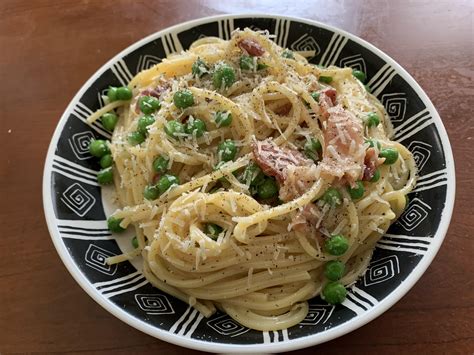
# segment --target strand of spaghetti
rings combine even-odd
[[[221,286],[218,290],[210,286],[203,289],[184,289],[187,293],[197,298],[212,300],[222,300],[253,292],[288,282],[306,281],[312,279],[307,271],[301,271],[297,272],[288,272],[278,277],[269,276],[266,271],[254,276],[255,279],[249,287],[247,284],[247,277],[241,279],[233,282],[221,283]]]
[[[207,44],[222,44],[222,45],[226,44],[226,41],[218,37],[208,36],[210,37],[206,37],[200,38],[193,42],[190,47],[191,50],[194,49],[199,46]]]
[[[161,76],[168,78],[170,78],[184,75],[190,72],[192,65],[197,58],[197,56],[191,53],[176,56],[172,59],[165,59],[151,68],[137,74],[130,82],[128,86],[132,88],[138,87],[142,88],[151,85],[155,79]]]
[[[246,298],[246,296],[241,297],[233,299],[227,299],[224,303],[227,305],[249,308],[253,310],[262,310],[271,311],[273,310],[291,306],[305,299],[310,295],[313,294],[316,289],[316,285],[313,283],[306,283],[301,288],[294,292],[289,295],[270,301],[263,302],[259,301],[253,301]]]
[[[224,304],[222,306],[227,313],[241,324],[250,328],[262,331],[286,329],[302,321],[306,317],[309,308],[307,302],[302,302],[297,304],[288,312],[282,315],[276,316],[262,316],[250,311],[245,308],[235,307],[230,305]]]
[[[179,290],[167,284],[161,280],[156,277],[151,271],[149,265],[145,263],[143,271],[146,277],[154,286],[163,291],[193,306],[206,317],[210,317],[211,315],[215,313],[216,309],[212,303],[206,302],[193,302],[190,296]]]
[[[138,248],[129,252],[106,258],[106,263],[110,265],[113,264],[119,263],[127,260],[131,260],[135,258],[136,256],[140,255],[141,250]]]
[[[96,111],[90,116],[87,119],[87,123],[91,124],[97,120],[103,115],[106,113],[111,111],[118,107],[122,106],[128,103],[128,101],[118,100],[119,101],[114,101],[108,104]]]
[[[306,236],[301,233],[297,232],[296,236],[302,247],[308,255],[310,255],[314,258],[318,260],[329,260],[330,258],[323,254],[318,244],[316,248],[311,245]]]

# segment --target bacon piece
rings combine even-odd
[[[336,99],[337,93],[336,89],[332,88],[326,88],[326,89],[322,91],[322,94],[330,99],[332,104],[331,106],[335,105],[336,103]]]
[[[160,92],[154,89],[144,89],[140,94],[140,96],[152,96],[156,98],[160,98]]]
[[[251,56],[255,56],[259,57],[263,55],[265,53],[265,49],[260,46],[257,42],[249,39],[244,39],[240,41],[239,40],[238,45],[239,47],[246,52]]]
[[[152,182],[153,184],[157,184],[162,175],[157,173],[153,175]]]
[[[320,92],[319,100],[319,104],[321,109],[321,113],[325,121],[329,118],[329,114],[328,110],[336,104],[336,99],[337,91],[331,87]]]
[[[283,183],[286,178],[286,170],[289,165],[301,166],[309,166],[314,164],[312,160],[306,159],[299,151],[292,149],[283,147],[279,147],[270,139],[262,141],[257,141],[252,144],[253,155],[257,163],[266,175],[275,176],[279,183]]]
[[[324,245],[324,237],[320,230],[322,229],[319,224],[322,218],[322,211],[313,203],[308,203],[302,210],[297,212],[295,216],[289,226],[289,229],[301,233],[310,234],[316,238],[320,245]]]
[[[289,201],[294,199],[304,194],[315,183],[319,176],[318,172],[314,163],[308,166],[297,166],[291,165],[287,167],[286,171],[286,177],[284,181],[281,185],[279,192],[279,198],[283,201]]]
[[[157,89],[155,89],[149,90],[147,94],[144,95],[147,95],[152,96],[159,99],[160,98],[163,91],[165,91],[166,90],[161,87],[157,87]]]
[[[323,152],[323,159],[320,165],[322,170],[321,174],[339,178],[344,178],[351,186],[361,177],[364,166],[364,161],[365,153],[362,122],[350,112],[343,109],[340,104],[327,110],[328,116],[324,133],[325,148]]]
[[[367,149],[364,159],[364,166],[363,181],[367,181],[371,180],[374,175],[376,170],[379,165],[383,164],[383,159],[378,157],[377,150],[376,152],[375,148],[371,147],[372,148]]]
[[[322,214],[318,207],[313,203],[309,203],[301,210],[297,212],[290,225],[288,229],[293,229],[301,232],[306,231],[306,228],[310,226],[316,226]]]
[[[160,83],[161,84],[157,86],[153,89],[146,89],[140,94],[145,95],[153,96],[157,98],[161,98],[161,95],[166,91],[171,88],[171,86],[170,82],[163,80],[161,80]]]

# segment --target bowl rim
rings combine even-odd
[[[91,298],[113,315],[134,328],[159,339],[173,344],[192,349],[211,352],[278,352],[294,350],[316,345],[344,335],[361,327],[379,316],[395,304],[412,288],[427,269],[438,252],[448,230],[454,206],[456,183],[454,162],[452,150],[446,130],[438,113],[431,101],[423,90],[410,74],[388,55],[370,43],[344,30],[317,21],[291,16],[250,12],[246,13],[217,15],[204,17],[180,23],[151,34],[135,42],[115,55],[97,70],[82,86],[69,103],[58,123],[53,134],[46,156],[43,174],[43,183],[42,192],[44,213],[50,235],[54,245],[64,265],[75,280]],[[446,160],[447,182],[446,199],[439,226],[433,238],[429,250],[401,284],[393,291],[367,312],[340,325],[322,332],[278,343],[261,344],[232,344],[216,343],[184,337],[156,327],[142,321],[116,306],[113,302],[102,296],[93,286],[81,271],[68,252],[58,230],[51,197],[52,186],[51,185],[52,161],[57,144],[66,122],[74,107],[86,91],[103,72],[110,68],[112,64],[126,55],[154,40],[177,30],[184,30],[214,21],[237,18],[262,18],[283,19],[319,27],[340,34],[368,49],[392,66],[403,79],[409,84],[424,103],[431,114],[438,132]]]

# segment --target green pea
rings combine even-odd
[[[214,118],[215,124],[216,122],[217,127],[226,127],[231,125],[232,121],[232,115],[230,111],[221,112],[221,111],[215,114]]]
[[[129,143],[132,145],[136,145],[140,144],[144,142],[146,138],[144,134],[138,131],[134,131],[130,133],[129,133],[127,138]]]
[[[342,303],[345,299],[347,294],[347,290],[346,289],[341,283],[337,282],[330,282],[324,286],[322,293],[322,298],[327,302],[334,305]]]
[[[372,139],[365,140],[365,143],[369,143],[369,147],[375,147],[376,144],[378,150],[382,149],[381,148],[381,143],[377,140],[373,139]]]
[[[318,161],[322,151],[322,147],[320,141],[317,139],[311,138],[310,140],[305,143],[304,148],[305,155],[309,158],[315,161]]]
[[[205,131],[207,131],[206,125],[205,122],[199,119],[189,119],[185,126],[185,133],[191,135],[195,134],[197,138],[198,137],[202,137]]]
[[[148,132],[148,126],[152,125],[155,121],[155,119],[153,116],[149,115],[145,115],[145,116],[140,117],[137,124],[137,129],[141,134],[146,135]]]
[[[100,162],[100,166],[103,168],[107,168],[113,165],[113,159],[111,154],[107,154],[102,157],[101,156]]]
[[[368,127],[375,127],[380,123],[380,119],[378,115],[376,113],[372,112],[370,112],[367,116],[365,122]]]
[[[109,184],[113,182],[113,172],[112,167],[108,167],[99,171],[97,174],[97,179],[98,183],[102,185]]]
[[[378,181],[380,178],[381,174],[379,169],[376,169],[371,179],[370,178],[370,182],[374,183]]]
[[[107,223],[108,228],[111,232],[118,233],[125,231],[125,228],[121,228],[120,224],[123,220],[123,218],[121,219],[116,218],[112,216],[108,218]]]
[[[257,188],[258,197],[262,199],[268,199],[274,197],[278,195],[278,186],[276,182],[273,178],[265,178],[265,179]]]
[[[118,100],[117,95],[117,87],[114,87],[110,86],[107,92],[107,95],[110,102],[114,102],[114,101]]]
[[[263,172],[259,166],[254,162],[252,161],[245,169],[242,177],[245,184],[249,186],[256,187],[263,183],[265,180],[265,176]]]
[[[355,200],[359,199],[363,197],[365,191],[363,183],[361,181],[357,181],[356,183],[356,187],[354,187],[348,186],[348,191],[352,199]]]
[[[93,139],[90,141],[89,148],[89,152],[94,156],[100,158],[104,156],[105,155],[110,153],[107,143],[105,140]]]
[[[219,161],[223,161],[225,162],[230,161],[234,159],[237,153],[237,148],[234,142],[233,141],[228,139],[218,145],[217,152],[219,159]]]
[[[336,260],[331,260],[333,261],[328,261],[325,265],[324,274],[328,280],[332,281],[336,281],[340,279],[341,279],[344,274],[345,268],[345,266],[343,262]]]
[[[249,71],[253,71],[255,68],[254,60],[253,57],[246,55],[242,55],[244,56],[241,56],[239,61],[240,67],[243,70]]]
[[[170,120],[165,123],[164,128],[166,134],[172,138],[178,138],[179,134],[185,133],[184,132],[184,126],[179,122],[175,120]]]
[[[196,77],[201,77],[205,74],[209,72],[209,68],[205,62],[199,58],[193,63],[192,68],[192,75]]]
[[[331,255],[338,256],[342,255],[348,250],[349,246],[348,241],[344,236],[340,234],[335,234],[337,235],[333,235],[328,239],[326,240],[325,245],[325,251]]]
[[[332,82],[333,78],[330,76],[320,76],[319,79],[320,82],[326,83],[328,84]]]
[[[325,192],[322,197],[322,200],[326,203],[332,206],[340,205],[342,202],[342,198],[340,193],[336,188],[330,187]]]
[[[282,52],[281,56],[284,58],[290,59],[294,59],[294,53],[290,50],[286,49]]]
[[[135,235],[131,241],[132,246],[136,249],[137,247],[138,249],[139,245],[138,240],[136,236]]]
[[[101,121],[104,128],[110,131],[113,131],[118,121],[118,117],[115,113],[109,112],[110,113],[106,113],[101,117]]]
[[[313,92],[312,91],[311,96],[316,102],[319,102],[320,93],[318,92]]]
[[[397,150],[393,148],[383,148],[385,149],[381,149],[379,155],[380,157],[385,158],[384,164],[389,165],[394,164],[398,159],[399,154]]]
[[[160,101],[156,98],[152,96],[142,96],[138,101],[140,109],[144,114],[151,114],[160,109],[161,107]]]
[[[144,190],[143,194],[145,199],[150,200],[154,200],[158,198],[160,194],[160,192],[157,186],[153,185],[149,185],[145,187]]]
[[[173,96],[173,101],[176,107],[183,109],[184,109],[193,105],[194,105],[194,98],[193,94],[190,90],[184,89],[185,90],[180,90],[176,92]]]
[[[223,229],[222,227],[216,224],[212,223],[206,223],[204,227],[204,233],[209,237],[214,240],[217,240],[218,236],[222,233]]]
[[[356,78],[363,83],[365,82],[366,78],[366,74],[363,72],[359,70],[354,69],[352,72],[352,75]]]
[[[161,177],[156,185],[158,189],[160,194],[162,194],[175,185],[179,185],[179,181],[178,177],[175,176],[170,174],[166,174]]]
[[[116,90],[116,96],[117,100],[129,100],[133,97],[132,92],[128,87],[118,87]]]
[[[224,63],[216,65],[213,76],[213,83],[215,90],[219,90],[230,87],[235,81],[236,77],[234,69],[227,64]]]
[[[168,169],[169,159],[165,158],[167,157],[159,156],[153,161],[153,167],[154,171],[161,174],[165,173]]]

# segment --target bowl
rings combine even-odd
[[[344,31],[310,20],[289,17],[258,14],[208,17],[180,24],[148,36],[122,51],[103,66],[86,82],[72,100],[61,118],[53,135],[46,159],[43,182],[44,210],[50,234],[59,255],[69,271],[82,288],[98,303],[119,319],[152,336],[184,347],[215,352],[268,352],[293,350],[328,341],[360,327],[380,315],[406,294],[426,270],[440,247],[448,228],[453,208],[455,189],[454,161],[448,137],[439,115],[430,100],[413,78],[389,56],[365,41]],[[337,306],[329,305],[318,297],[311,300],[307,317],[297,325],[285,330],[262,332],[244,327],[225,314],[219,312],[207,319],[191,307],[153,287],[143,276],[139,260],[113,265],[106,264],[106,258],[130,249],[129,238],[116,237],[107,230],[106,218],[117,207],[112,204],[111,188],[101,188],[96,181],[98,166],[88,151],[89,140],[101,137],[110,138],[110,134],[98,123],[88,126],[85,119],[104,104],[101,97],[110,85],[126,85],[135,74],[154,65],[170,54],[188,48],[192,42],[204,36],[216,36],[229,40],[233,30],[247,27],[256,30],[269,30],[277,44],[295,51],[312,50],[315,54],[310,63],[351,67],[366,72],[372,93],[383,103],[394,127],[394,139],[404,144],[413,153],[419,172],[418,184],[409,197],[409,206],[378,243],[367,271],[349,290],[346,302]]]

